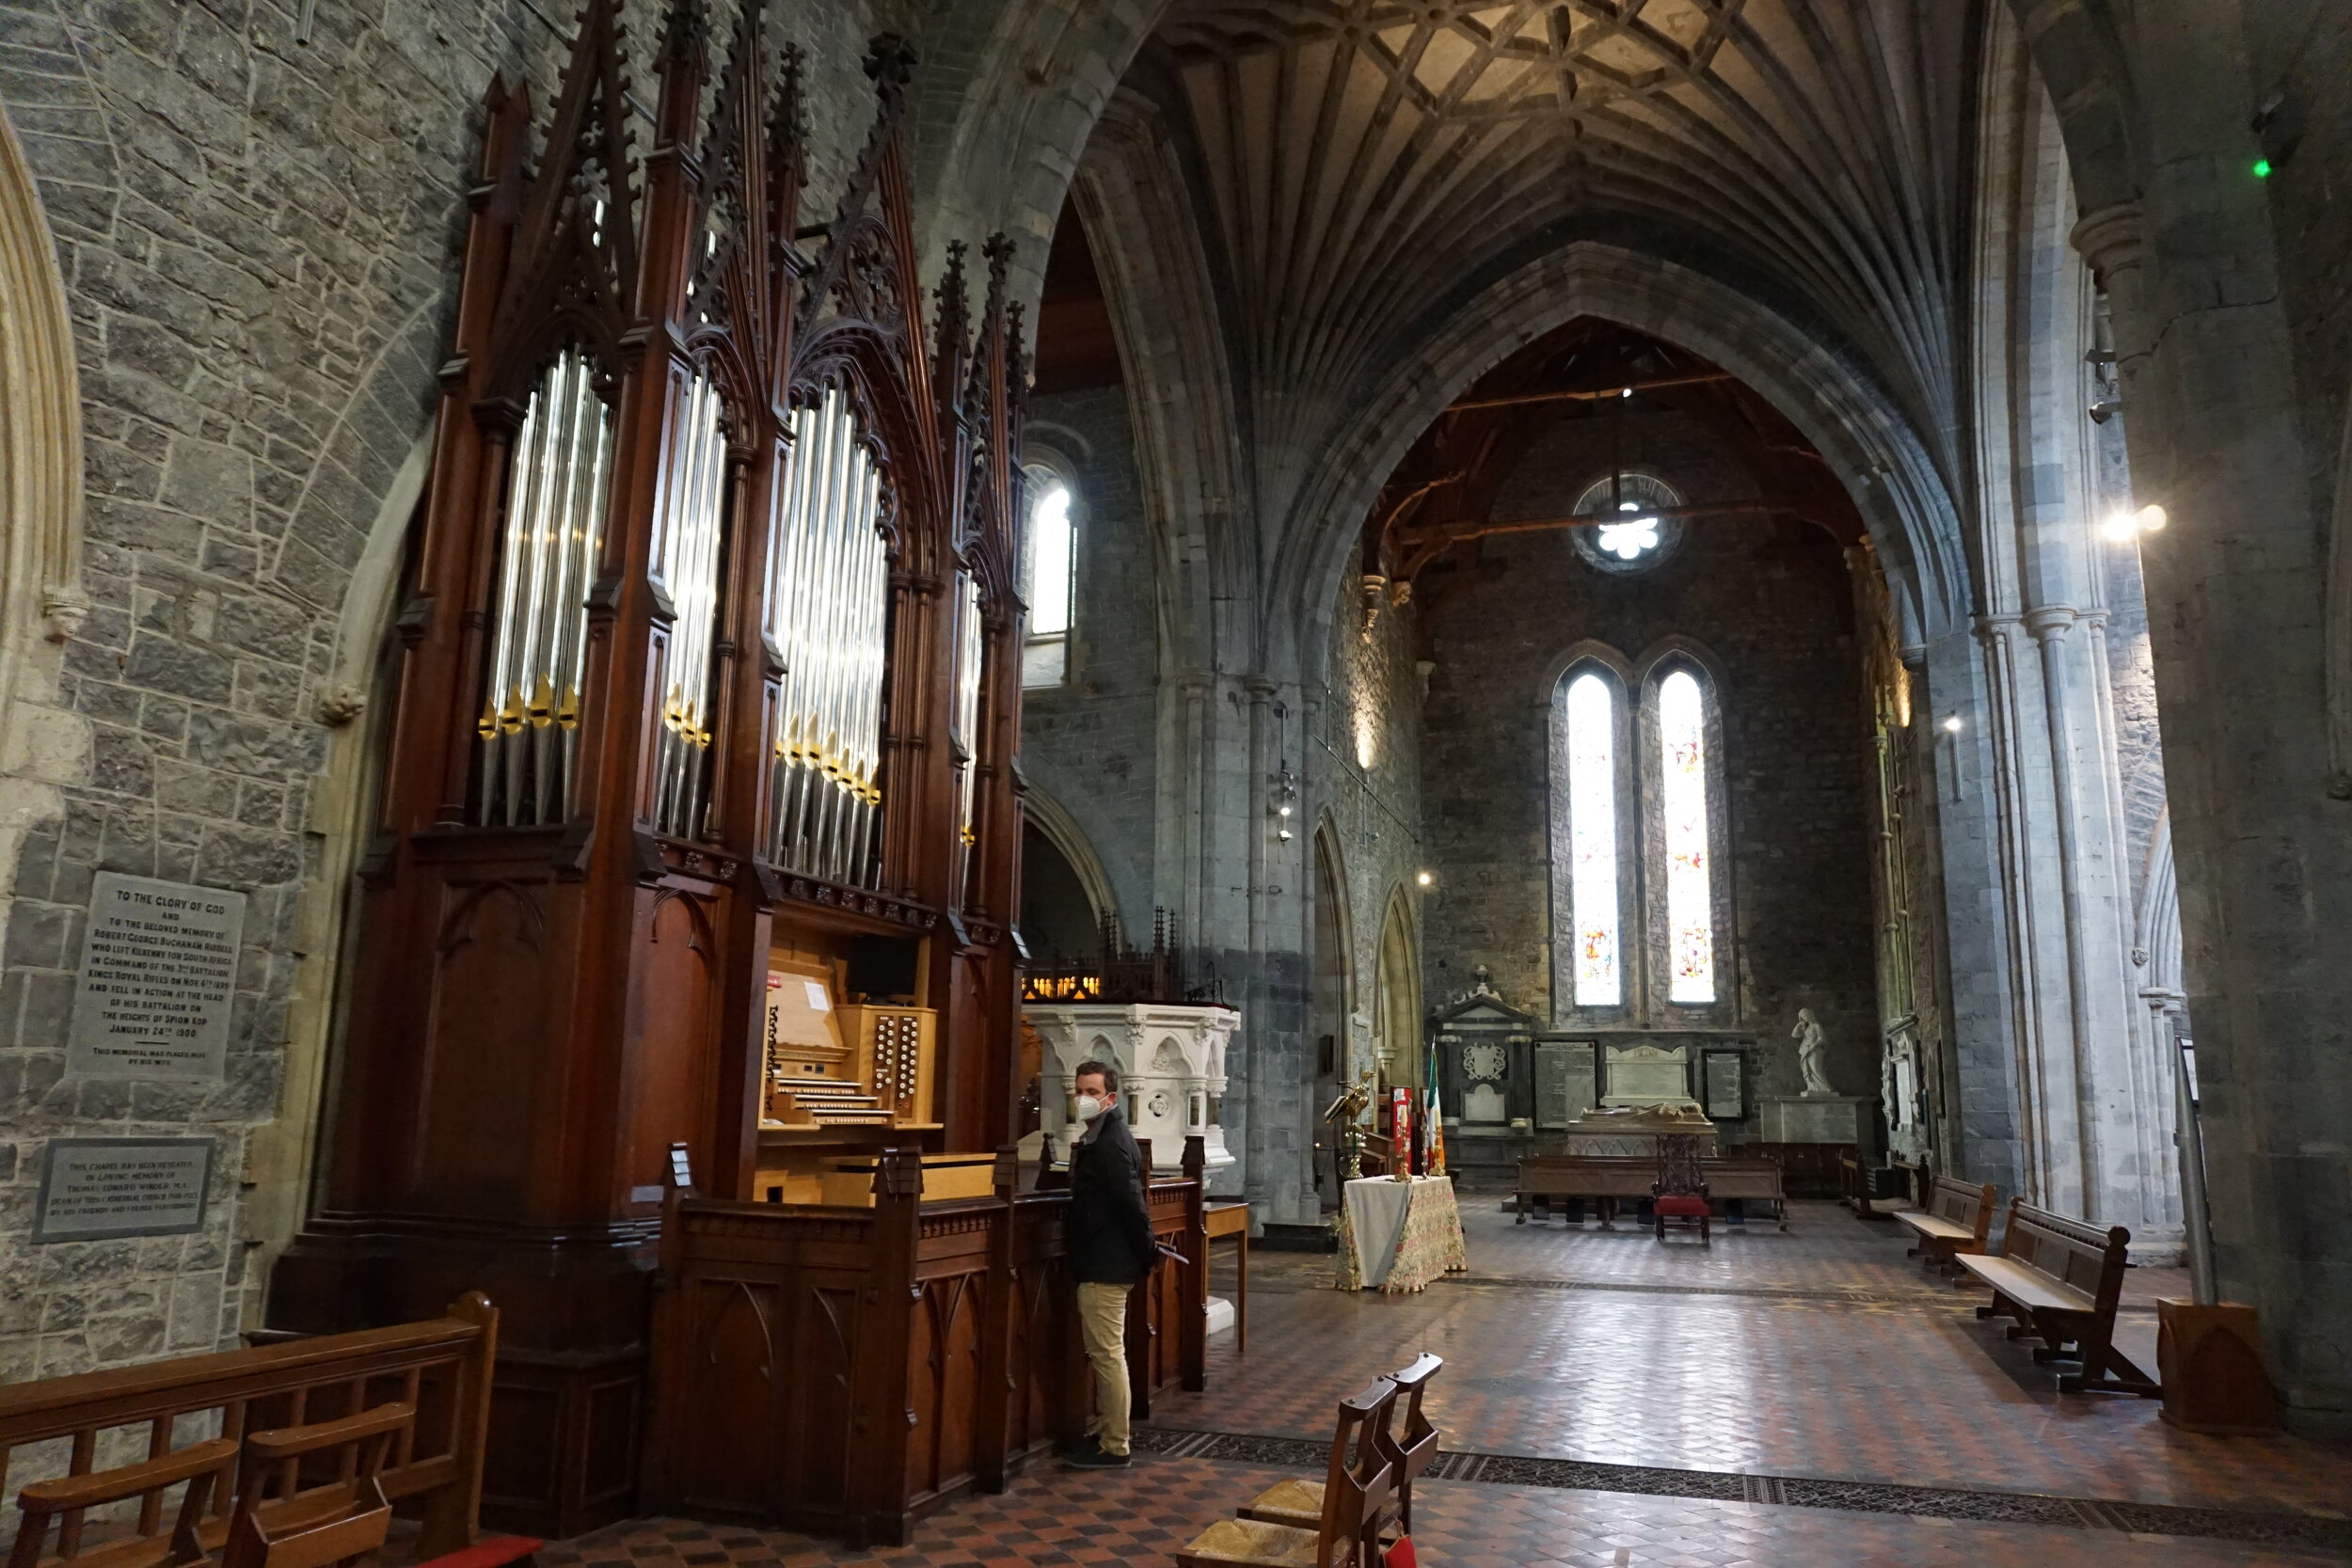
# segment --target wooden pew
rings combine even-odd
[[[1532,1202],[1541,1202],[1548,1219],[1555,1200],[1588,1199],[1597,1202],[1602,1228],[1613,1228],[1616,1202],[1621,1199],[1646,1200],[1657,1175],[1656,1160],[1643,1157],[1575,1155],[1529,1155],[1518,1160],[1516,1224],[1524,1224]]]
[[[1555,1202],[1581,1198],[1597,1202],[1602,1228],[1613,1228],[1618,1201],[1648,1199],[1658,1173],[1655,1159],[1635,1156],[1530,1155],[1518,1160],[1516,1224],[1524,1224],[1532,1204],[1541,1204],[1548,1219]],[[1771,1203],[1780,1229],[1788,1229],[1787,1198],[1780,1162],[1769,1156],[1717,1156],[1702,1159],[1701,1171],[1710,1198]]]
[[[0,1477],[19,1449],[57,1438],[71,1441],[67,1482],[94,1474],[102,1446],[121,1446],[106,1434],[125,1431],[152,1462],[197,1451],[171,1448],[176,1424],[216,1428],[228,1449],[206,1449],[213,1479],[193,1523],[196,1538],[209,1553],[229,1540],[232,1503],[256,1459],[245,1437],[258,1429],[353,1416],[391,1401],[415,1406],[417,1416],[389,1452],[378,1479],[388,1500],[421,1499],[423,1524],[417,1551],[429,1559],[468,1546],[475,1535],[499,1313],[480,1292],[454,1301],[443,1319],[340,1335],[292,1339],[250,1349],[185,1357],[0,1387]],[[142,1507],[146,1515],[160,1508],[159,1497]]]
[[[1781,1162],[1768,1156],[1723,1156],[1701,1160],[1701,1172],[1710,1199],[1719,1201],[1736,1199],[1748,1203],[1769,1203],[1779,1229],[1788,1229],[1786,1194]]]
[[[1970,1184],[1950,1177],[1937,1177],[1934,1181],[1926,1210],[1899,1211],[1892,1216],[1918,1238],[1908,1255],[1918,1256],[1931,1266],[1953,1269],[1958,1254],[1983,1255],[1997,1195],[1994,1183]]]
[[[254,1433],[246,1441],[247,1459],[222,1560],[222,1568],[326,1568],[383,1548],[393,1512],[381,1485],[382,1470],[394,1447],[412,1444],[415,1406],[396,1401],[326,1421]],[[325,1467],[326,1483],[304,1486],[304,1460],[331,1453],[337,1462]]]
[[[2012,1198],[1998,1257],[1956,1255],[1960,1266],[1994,1291],[1994,1303],[1976,1308],[1980,1320],[2005,1313],[2017,1321],[2008,1331],[2012,1339],[2030,1333],[2044,1340],[2033,1357],[2042,1363],[2070,1358],[2065,1347],[2074,1346],[2080,1370],[2058,1377],[2059,1391],[2108,1391],[2160,1398],[2160,1386],[2113,1347],[2112,1335],[2130,1239],[2128,1229],[2118,1225],[2106,1232]]]

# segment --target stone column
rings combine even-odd
[[[2252,102],[2241,55],[2211,40],[2242,39],[2236,8],[2196,23],[2169,11],[2142,91],[2178,86],[2145,153],[2144,199],[2094,211],[2074,229],[2073,241],[2106,282],[2112,303],[2136,491],[2168,510],[2169,527],[2143,548],[2180,890],[2188,1009],[2194,1019],[2217,1266],[2222,1294],[2259,1308],[2290,1422],[2326,1431],[2352,1426],[2352,814],[2330,797],[2324,716],[2323,569],[2295,371],[2264,192],[2244,171],[2254,153],[2242,105]]]
[[[2176,1172],[2167,1168],[2156,1139],[2165,1124],[2170,1082],[2154,1074],[2140,1010],[2132,1005],[2129,876],[2122,858],[2116,749],[2105,702],[2109,669],[2102,638],[2105,613],[2042,604],[2022,618],[2035,641],[2041,671],[2064,943],[2063,958],[2068,998],[2064,1041],[2075,1081],[2080,1208],[2066,1211],[2099,1226],[2122,1223],[2133,1229],[2135,1260],[2174,1262],[2180,1248]]]

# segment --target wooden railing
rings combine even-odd
[[[652,1401],[644,1462],[643,1512],[789,1525],[866,1543],[903,1544],[914,1520],[964,1490],[1001,1491],[1026,1459],[1081,1430],[1089,1400],[1063,1241],[1067,1192],[1019,1192],[1012,1150],[1002,1150],[992,1197],[923,1204],[919,1154],[887,1150],[879,1163],[871,1209],[722,1202],[674,1190],[668,1200],[652,1334]],[[1171,1383],[1204,1387],[1207,1259],[1199,1139],[1188,1140],[1185,1176],[1150,1184],[1154,1232],[1181,1256],[1137,1290],[1128,1331],[1137,1416],[1147,1413],[1150,1392]]]
[[[453,1302],[443,1319],[0,1386],[0,1497],[6,1495],[22,1449],[63,1441],[69,1449],[65,1475],[87,1476],[96,1467],[155,1459],[199,1442],[223,1437],[234,1444],[218,1465],[198,1533],[215,1550],[226,1540],[232,1502],[246,1481],[239,1467],[255,1463],[242,1439],[250,1432],[318,1421],[399,1401],[418,1413],[387,1456],[379,1478],[389,1500],[424,1497],[420,1555],[430,1558],[470,1543],[478,1512],[491,1370],[496,1352],[498,1313],[477,1291]],[[152,1533],[163,1500],[159,1492],[143,1502],[140,1533]],[[328,1477],[318,1491],[325,1496],[348,1479]],[[18,1484],[41,1477],[20,1473]]]

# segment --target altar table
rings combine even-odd
[[[1345,1183],[1337,1223],[1338,1259],[1335,1284],[1341,1290],[1378,1289],[1388,1291],[1418,1291],[1444,1273],[1468,1271],[1467,1250],[1451,1177],[1435,1175],[1403,1182],[1388,1178],[1366,1178]]]

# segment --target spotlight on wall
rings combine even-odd
[[[1943,722],[1943,727],[1947,732],[1956,734],[1963,729],[1963,720],[1957,715],[1947,716]]]
[[[2140,531],[2151,532],[2160,531],[2165,527],[2169,519],[2166,510],[2162,505],[2153,503],[2140,509],[2137,515],[2137,523]]]
[[[1295,776],[1284,758],[1272,781],[1270,807],[1277,825],[1276,838],[1279,843],[1289,843],[1294,835],[1288,820],[1293,816],[1299,793]]]
[[[2111,542],[2129,542],[2137,538],[2140,531],[2140,524],[2136,515],[2126,512],[2120,512],[2110,515],[2101,527],[2102,536]]]
[[[1424,888],[1433,885],[1435,879],[1433,873],[1427,870],[1421,870],[1416,877],[1417,884]]]

